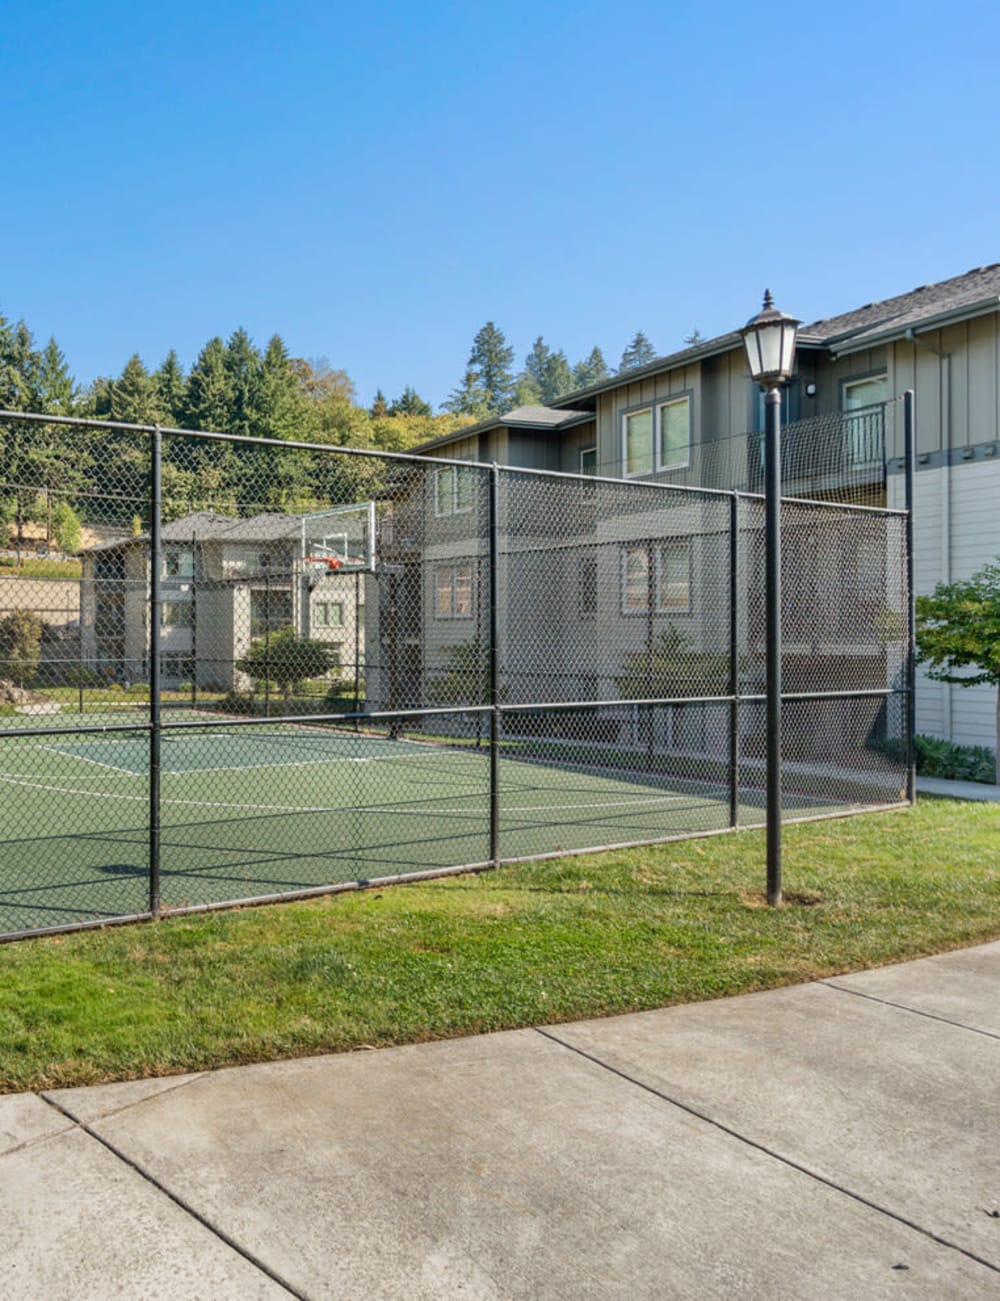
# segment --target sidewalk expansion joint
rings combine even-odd
[[[200,1212],[171,1190],[113,1143],[98,1133],[88,1124],[78,1121],[60,1104],[51,1098],[40,1095],[53,1108],[68,1119],[72,1124],[103,1147],[209,1232],[298,1301],[307,1301],[307,1297],[265,1263]]]
[[[795,1160],[753,1139],[693,1106],[679,1100],[601,1059],[590,1052],[560,1038],[549,1029],[535,1028],[537,1033],[630,1084],[673,1106],[760,1153],[771,1158],[846,1197],[913,1230],[940,1245],[952,1250],[1000,1275],[1000,1266],[897,1212],[876,1202]]]
[[[917,1008],[856,989],[837,984],[832,980],[820,980],[815,983],[823,985],[837,992],[841,992],[871,1001],[909,1013],[956,1027],[989,1038],[1000,1039],[1000,1034],[961,1022],[945,1016]]]

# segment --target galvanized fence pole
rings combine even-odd
[[[161,582],[162,560],[162,430],[156,425],[151,440],[150,566],[149,589],[149,620],[148,639],[150,707],[149,760],[149,911],[155,917],[159,915],[161,904],[161,759],[162,733],[160,654],[160,632],[162,617],[162,593]]]
[[[914,508],[915,486],[915,428],[914,389],[907,389],[904,394],[905,507],[906,511],[905,532],[907,599],[906,712],[906,746],[907,760],[906,799],[912,804],[916,798],[915,703],[916,673],[916,628],[914,574]]]
[[[489,645],[488,652],[488,690],[490,707],[489,760],[489,858],[496,866],[500,863],[500,817],[499,750],[501,725],[499,679],[499,613],[498,590],[499,560],[500,468],[495,462],[490,468],[488,520]]]
[[[731,697],[729,722],[730,760],[730,826],[735,830],[739,824],[740,749],[739,708],[740,677],[739,668],[739,632],[740,612],[739,563],[740,559],[739,536],[739,495],[734,492],[730,499],[730,544],[729,548],[730,574],[730,671],[729,692]]]
[[[765,398],[765,584],[766,722],[766,815],[767,903],[774,906],[782,902],[781,699],[781,665],[782,643],[781,612],[781,470],[780,425],[781,399],[780,389],[775,387],[768,390]]]

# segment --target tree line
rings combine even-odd
[[[0,314],[0,408],[283,440],[399,452],[458,429],[467,423],[520,406],[550,403],[563,395],[647,364],[656,356],[650,340],[639,330],[622,353],[617,371],[610,370],[599,347],[574,364],[538,336],[520,371],[514,372],[514,351],[493,321],[476,333],[462,383],[452,392],[439,413],[409,385],[392,401],[379,389],[370,408],[359,404],[351,378],[324,358],[293,358],[278,334],[261,350],[243,328],[209,339],[187,371],[173,350],[152,370],[134,353],[117,377],[101,376],[83,387],[76,382],[54,337],[39,346],[25,321],[12,322]],[[44,521],[47,542],[69,552],[79,545],[79,520],[117,520],[124,499],[142,503],[148,491],[148,446],[127,433],[94,432],[56,425],[7,425],[0,432],[0,526],[6,525],[20,558],[28,521]],[[165,513],[168,520],[193,509],[237,510],[251,502],[267,508],[298,510],[359,498],[368,486],[375,467],[354,458],[348,470],[344,459],[290,453],[268,461],[274,482],[263,484],[263,463],[229,445],[168,438],[164,466]]]
[[[648,364],[658,356],[652,344],[643,331],[637,331],[622,353],[617,370],[609,367],[600,348],[596,344],[585,358],[572,365],[563,350],[552,350],[541,335],[537,337],[519,373],[514,370],[515,353],[502,332],[491,320],[476,333],[462,382],[451,393],[443,406],[447,411],[480,419],[526,405],[547,405],[574,391],[585,389]],[[697,330],[685,342],[696,343],[702,339]]]

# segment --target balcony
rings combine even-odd
[[[892,404],[884,403],[846,413],[833,413],[784,424],[781,437],[782,493],[787,496],[883,504],[886,478],[886,429]],[[691,464],[683,470],[662,477],[667,480],[695,486],[760,493],[764,491],[764,433],[755,431],[724,439],[708,439],[692,448]]]

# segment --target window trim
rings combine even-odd
[[[631,552],[642,552],[647,566],[646,575],[646,589],[648,594],[649,574],[648,565],[652,552],[655,601],[654,615],[659,616],[667,615],[679,617],[689,616],[693,613],[692,596],[692,554],[691,539],[687,537],[676,537],[622,543],[621,552],[621,592],[620,609],[623,617],[649,617],[648,597],[642,606],[630,607],[627,602],[628,592],[628,557]],[[684,549],[687,559],[687,603],[683,606],[662,604],[663,553],[670,548]]]
[[[624,478],[631,479],[688,468],[691,463],[691,452],[694,428],[694,389],[687,389],[677,393],[654,398],[642,403],[622,409],[619,414],[620,424],[620,441],[622,474]],[[688,418],[688,435],[686,459],[666,462],[662,457],[662,444],[663,412],[667,407],[676,406],[686,403]],[[651,465],[649,469],[628,470],[628,423],[630,418],[649,411],[652,418],[652,432]]]
[[[471,561],[459,561],[435,565],[434,571],[433,616],[435,620],[470,620],[474,617],[475,603],[473,568]],[[469,600],[469,612],[460,612],[456,610],[457,578],[460,570],[468,574]],[[443,613],[440,606],[440,595],[446,589],[449,595],[449,609]],[[442,586],[442,578],[444,574],[448,574],[447,584]]]
[[[888,369],[884,367],[866,373],[853,376],[841,380],[840,387],[840,412],[845,415],[849,415],[853,413],[847,406],[847,395],[849,390],[858,385],[880,380],[884,380],[886,387],[886,397],[873,403],[867,403],[862,407],[852,409],[856,411],[864,410],[871,406],[881,405],[881,403],[889,400],[890,395]]]
[[[435,467],[433,484],[434,516],[440,518],[472,512],[473,500],[471,467],[458,464]],[[445,509],[441,509],[441,493],[440,484],[444,475],[450,476],[450,486],[446,492],[447,504]],[[468,499],[465,505],[460,505],[460,483],[467,476],[469,486]]]
[[[598,467],[597,464],[597,446],[596,443],[589,446],[578,448],[578,472],[582,475],[596,476]],[[593,454],[593,469],[589,470],[584,467],[584,457]]]

